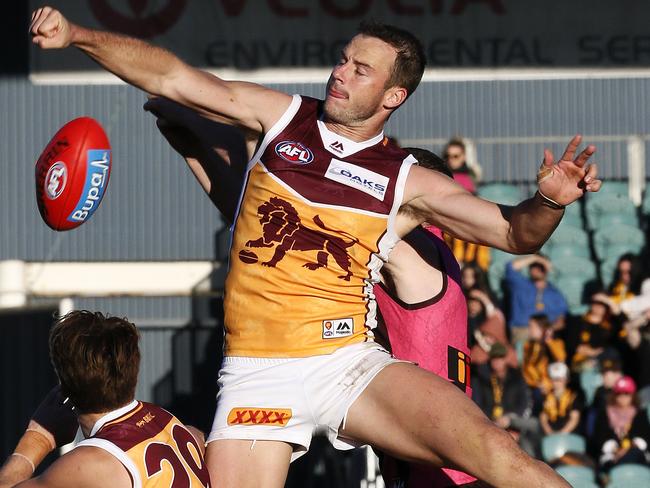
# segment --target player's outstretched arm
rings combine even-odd
[[[589,146],[576,156],[582,136],[575,136],[568,145],[561,159],[555,163],[552,153],[546,149],[539,175],[539,191],[531,198],[514,207],[503,206],[478,198],[463,189],[449,178],[420,167],[413,167],[407,180],[403,209],[398,217],[398,232],[402,233],[425,220],[466,241],[482,243],[513,253],[522,254],[535,252],[541,247],[559,223],[564,213],[563,207],[574,202],[586,192],[597,192],[603,183],[597,179],[597,165],[587,163],[595,151],[595,146]]]
[[[104,450],[94,447],[83,446],[75,449],[57,460],[40,476],[29,479],[13,486],[21,488],[130,488],[132,484],[131,479],[125,467],[113,456]]]
[[[29,30],[33,43],[44,49],[62,49],[72,45],[80,49],[106,69],[130,84],[152,94],[167,97],[210,116],[217,115],[227,119],[232,123],[262,134],[279,119],[291,102],[291,96],[251,83],[228,82],[201,70],[191,67],[167,50],[127,36],[84,28],[69,21],[57,10],[46,6],[33,11]]]

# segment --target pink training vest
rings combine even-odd
[[[414,362],[423,368],[451,381],[471,397],[470,374],[470,360],[467,336],[467,305],[461,286],[461,277],[460,268],[452,252],[443,240],[436,236],[432,230],[427,229],[427,233],[440,256],[443,267],[443,289],[439,294],[424,302],[416,304],[407,304],[390,295],[382,285],[375,285],[374,292],[377,303],[385,324],[392,353],[397,358]],[[476,479],[462,472],[448,469],[435,470],[421,466],[410,465],[411,475],[408,487],[460,485],[471,482]]]

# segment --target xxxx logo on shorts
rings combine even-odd
[[[270,409],[254,407],[235,407],[230,412],[227,419],[228,425],[255,425],[286,426],[292,415],[292,409]]]

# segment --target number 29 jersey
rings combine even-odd
[[[90,437],[80,442],[76,447],[88,446],[101,448],[113,455],[123,464],[130,476],[133,488],[210,488],[209,473],[197,441],[182,423],[167,411],[153,404],[134,401],[128,405],[105,415],[93,427]]]
[[[392,227],[401,203],[408,170],[415,159],[381,134],[367,141],[356,142],[331,132],[321,118],[321,101],[295,95],[291,104],[279,121],[270,129],[250,162],[235,222],[225,294],[226,355],[276,358],[305,357],[331,353],[346,345],[372,340],[372,330],[376,325],[376,308],[372,285],[378,281],[380,267],[399,238]]]

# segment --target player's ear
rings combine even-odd
[[[384,102],[384,106],[388,109],[396,109],[407,99],[408,93],[406,89],[402,87],[395,86],[388,89],[385,94]]]

